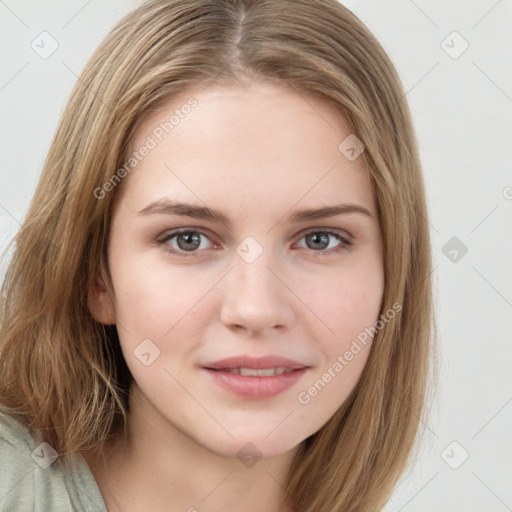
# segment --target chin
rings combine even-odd
[[[273,433],[267,438],[268,432],[265,428],[265,432],[249,433],[237,435],[233,434],[233,438],[225,439],[208,447],[213,451],[223,456],[231,458],[237,458],[243,463],[251,467],[251,464],[262,458],[276,457],[288,452],[298,447],[303,438],[291,439],[290,436],[273,436]],[[210,437],[207,444],[211,444],[212,439]]]

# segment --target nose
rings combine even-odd
[[[293,299],[293,294],[287,286],[285,277],[276,264],[267,257],[265,250],[254,262],[248,263],[239,256],[235,255],[232,269],[225,278],[224,289],[224,297],[221,312],[221,320],[223,324],[232,329],[245,330],[252,334],[261,333],[275,329],[283,329],[291,326],[294,320]]]

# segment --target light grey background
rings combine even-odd
[[[374,32],[394,61],[405,84],[420,143],[431,214],[441,370],[438,390],[415,463],[402,479],[385,511],[390,512],[474,511],[497,512],[512,510],[512,444],[510,438],[512,419],[511,357],[512,353],[512,283],[511,274],[512,164],[512,0],[443,1],[409,0],[352,0],[345,2]],[[120,17],[136,5],[136,0],[90,1],[70,1],[0,0],[1,64],[0,68],[1,150],[0,189],[0,250],[15,233],[26,211],[64,104],[88,57]],[[30,47],[45,30],[58,42],[58,49],[45,60]]]

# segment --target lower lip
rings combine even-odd
[[[220,386],[244,398],[258,400],[272,397],[291,387],[299,381],[309,368],[304,368],[280,375],[269,376],[265,377],[251,376],[244,376],[227,372],[203,368],[204,371]]]

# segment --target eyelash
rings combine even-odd
[[[299,232],[299,241],[306,236],[310,234],[322,234],[331,236],[338,240],[341,243],[337,246],[328,250],[320,250],[316,251],[311,249],[311,252],[316,253],[315,256],[323,257],[346,250],[352,245],[352,241],[344,237],[336,231],[315,229]],[[182,230],[173,231],[166,234],[162,237],[160,237],[155,241],[161,246],[166,245],[165,250],[172,254],[185,257],[195,256],[204,250],[187,251],[179,250],[170,247],[167,243],[168,242],[181,234],[187,234],[191,233],[195,234],[199,234],[209,238],[206,233],[199,229],[180,229]]]

